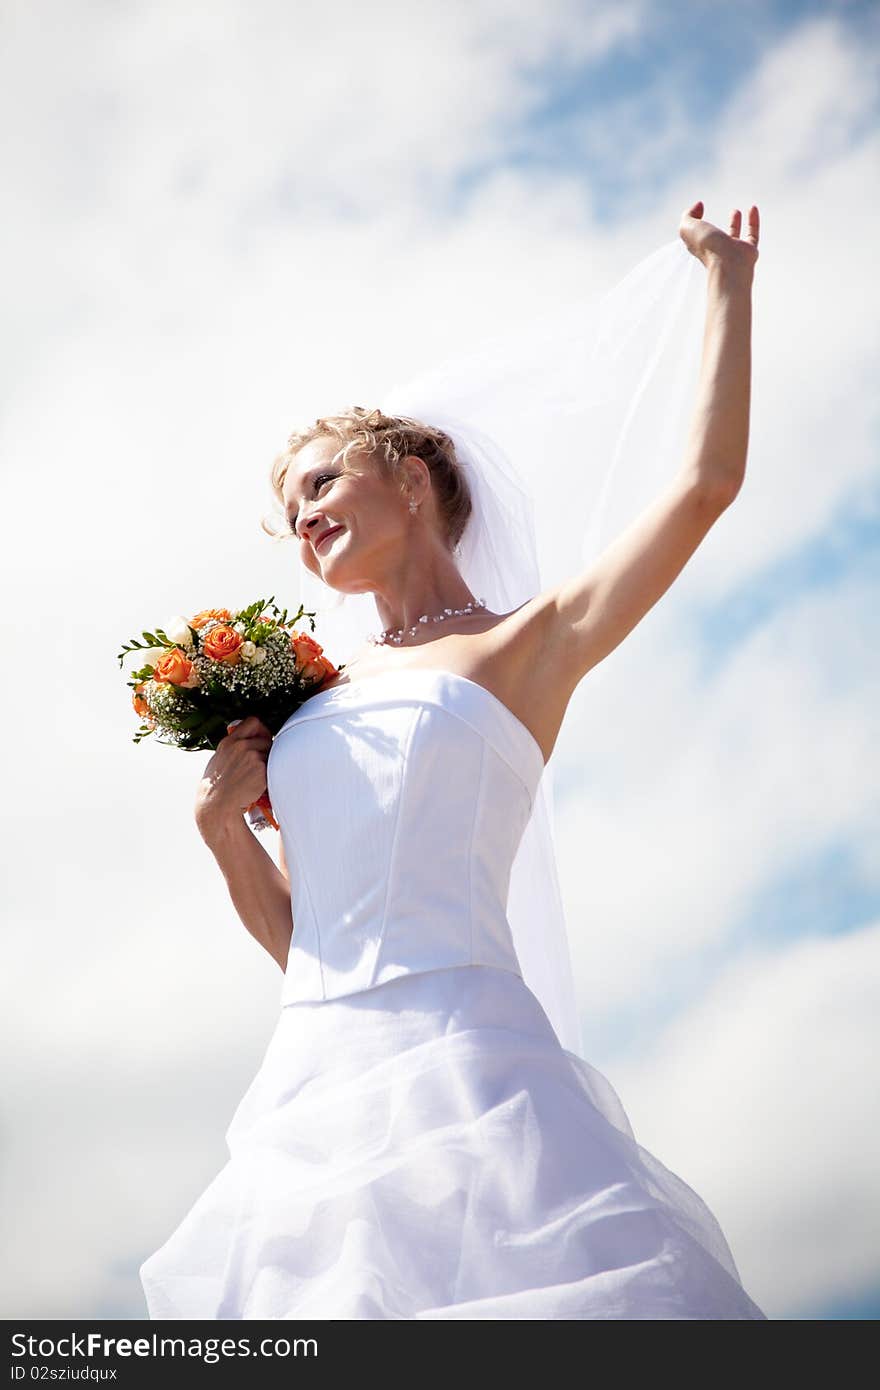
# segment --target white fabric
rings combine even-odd
[[[269,789],[290,858],[294,927],[281,1013],[263,1061],[227,1128],[228,1161],[163,1245],[140,1266],[150,1319],[755,1319],[765,1316],[745,1291],[722,1229],[701,1197],[638,1143],[614,1087],[597,1069],[562,1047],[546,1013],[519,973],[504,908],[505,882],[541,771],[541,750],[514,714],[484,687],[450,672],[410,669],[331,688],[297,711],[275,738],[269,757]]]
[[[268,764],[270,798],[278,816],[291,879],[293,932],[281,997],[282,1004],[337,996],[368,988],[402,974],[444,966],[481,963],[521,973],[506,910],[510,870],[544,766],[540,747],[519,719],[487,689],[453,673],[419,668],[386,672],[321,691],[299,708],[275,736]],[[309,804],[317,789],[326,786],[327,814],[315,815]],[[327,872],[326,836],[339,846],[332,874]],[[359,778],[368,793],[354,796]],[[299,804],[305,793],[307,815]]]
[[[450,433],[470,486],[475,507],[457,551],[457,565],[475,597],[485,598],[491,611],[510,612],[543,590],[554,565],[559,579],[594,561],[614,535],[648,505],[681,460],[698,371],[705,297],[703,268],[678,237],[644,259],[610,292],[593,303],[579,302],[474,347],[393,388],[378,403],[383,412],[417,417]],[[523,977],[546,1011],[563,1047],[584,1056],[555,848],[553,765],[545,770],[511,872],[507,910]],[[348,659],[381,624],[372,594],[342,595],[301,567],[300,597],[307,610],[318,612],[319,638],[336,661]],[[551,500],[543,544],[536,525],[535,503],[545,492]]]
[[[426,402],[424,385],[416,381],[406,388],[396,387],[382,408],[391,413],[416,413],[453,437],[458,461],[468,479],[473,509],[456,553],[458,568],[478,599],[485,599],[490,610],[503,613],[516,609],[542,590],[534,514],[528,490],[509,459],[491,438],[436,407],[437,391],[429,391],[436,404],[428,410],[412,411],[412,403]],[[549,767],[535,793],[532,808],[510,876],[507,910],[522,974],[545,1009],[563,1045],[582,1054],[582,1040],[552,830],[552,773]],[[332,653],[340,639],[346,656],[362,644],[367,633],[380,627],[373,595],[344,595],[329,589],[317,577],[303,569],[301,597],[307,608],[342,614],[342,626],[335,631],[320,620],[321,640]],[[533,929],[540,919],[540,933]]]

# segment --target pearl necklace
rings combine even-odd
[[[472,600],[463,608],[455,610],[447,608],[440,614],[431,617],[422,614],[417,623],[440,622],[450,617],[465,615],[478,609],[486,607],[486,599],[482,598],[476,601]],[[369,634],[367,640],[374,645],[381,645],[389,643],[400,645],[406,629],[402,627],[395,630],[387,629],[380,634]],[[409,635],[416,635],[418,631],[418,623],[408,629]]]

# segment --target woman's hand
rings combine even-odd
[[[741,238],[742,214],[739,208],[731,213],[729,234],[702,218],[703,202],[699,200],[682,214],[679,233],[689,251],[707,266],[716,261],[737,272],[750,282],[758,258],[759,214],[757,206],[752,205],[748,213],[748,232]]]
[[[267,788],[266,762],[272,743],[272,733],[257,717],[251,716],[232,726],[205,767],[197,792],[195,808],[196,821],[201,832],[240,819],[243,813]]]

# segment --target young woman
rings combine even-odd
[[[724,1234],[701,1197],[638,1143],[614,1088],[579,1052],[569,1025],[572,1003],[540,850],[512,893],[511,870],[534,823],[547,766],[572,692],[666,591],[742,485],[748,434],[750,292],[758,238],[758,211],[752,207],[745,239],[737,211],[726,234],[703,219],[697,203],[682,218],[681,240],[707,268],[709,305],[700,401],[688,456],[668,489],[584,573],[511,602],[501,577],[525,574],[489,453],[436,421],[354,407],[293,436],[272,477],[306,576],[343,595],[367,597],[376,623],[339,673],[299,708],[274,737],[253,718],[235,728],[206,766],[195,813],[244,924],[284,971],[280,1017],[263,1062],[226,1132],[231,1159],[140,1273],[151,1318],[765,1319],[743,1287]],[[280,869],[254,837],[241,813],[267,786],[282,831]],[[504,598],[490,607],[475,575]]]

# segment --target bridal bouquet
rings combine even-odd
[[[305,613],[302,604],[292,620],[270,600],[258,600],[235,613],[223,608],[203,610],[190,617],[176,616],[162,628],[141,632],[142,641],[131,639],[117,656],[121,668],[126,654],[135,653],[138,666],[129,673],[134,711],[143,721],[133,739],[134,743],[154,733],[158,741],[189,751],[215,750],[234,724],[249,716],[257,716],[274,735],[288,718],[325,680],[341,671],[325,656],[319,642],[295,626],[305,616],[314,632],[314,613]],[[278,828],[267,791],[247,808],[247,819],[254,829]]]

